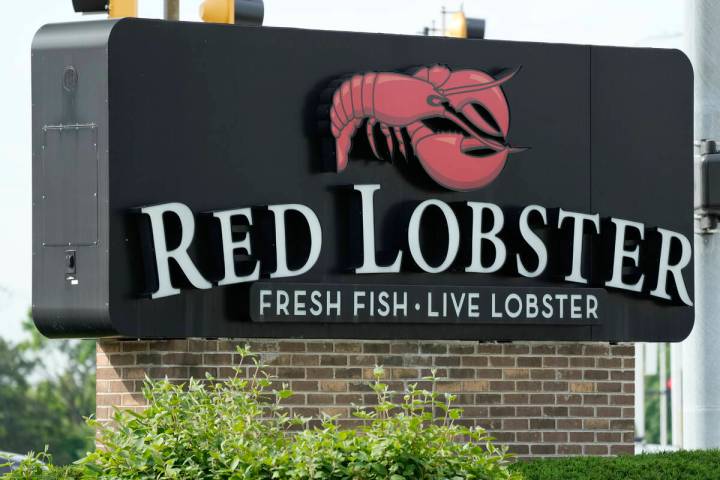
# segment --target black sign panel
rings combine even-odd
[[[610,340],[679,341],[688,335],[693,325],[692,206],[692,69],[679,51],[581,46],[227,26],[131,19],[120,21],[47,26],[38,33],[33,47],[34,219],[34,318],[39,328],[49,336],[390,338],[506,340]],[[44,176],[42,166],[75,158],[73,175]]]

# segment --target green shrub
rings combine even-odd
[[[558,459],[547,459],[516,463],[510,468],[515,472],[523,474],[526,480],[703,480],[720,479],[720,450],[709,450],[707,451],[683,451],[670,453],[648,454],[634,456],[606,457],[574,457]]]
[[[29,452],[27,458],[23,461],[18,470],[12,472],[2,476],[3,479],[24,480],[80,480],[88,477],[83,476],[83,469],[75,466],[52,466],[52,456],[48,453],[47,446],[45,451],[37,453]]]
[[[314,419],[289,415],[282,402],[293,394],[285,388],[272,390],[272,381],[246,349],[238,349],[244,360],[252,359],[251,375],[245,378],[237,369],[235,377],[225,381],[217,381],[209,377],[204,381],[191,380],[188,385],[147,381],[144,394],[150,406],[141,413],[117,410],[112,428],[93,422],[103,448],[89,454],[69,470],[44,469],[34,460],[27,461],[20,469],[6,477],[13,479],[39,478],[58,479],[90,478],[107,479],[221,479],[408,480],[482,480],[519,479],[520,475],[509,472],[507,451],[496,447],[483,429],[465,427],[457,423],[462,411],[451,406],[455,396],[435,392],[433,379],[431,392],[412,386],[402,394],[392,393],[382,381],[383,368],[375,368],[375,380],[369,384],[377,396],[377,405],[357,409],[354,415],[363,421],[363,426],[353,429],[340,429],[334,417]]]

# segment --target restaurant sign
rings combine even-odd
[[[693,326],[692,188],[692,71],[686,58],[677,51],[467,40],[133,20],[52,25],[40,29],[33,46],[34,243],[33,316],[38,327],[49,336],[389,338],[496,340],[539,340],[680,341]]]

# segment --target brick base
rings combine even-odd
[[[308,416],[324,412],[341,417],[346,425],[354,423],[351,404],[372,403],[374,396],[367,387],[374,364],[385,366],[389,387],[398,391],[430,374],[430,368],[437,368],[440,390],[457,394],[457,405],[464,409],[463,421],[486,428],[497,440],[519,456],[606,455],[633,453],[634,427],[634,347],[630,344],[613,345],[594,343],[480,343],[474,342],[253,340],[248,342],[270,367],[269,372],[290,385],[295,394],[287,404],[296,413]],[[234,347],[247,343],[242,341],[189,339],[160,341],[99,340],[97,348],[97,418],[108,420],[114,406],[139,409],[145,404],[141,391],[144,377],[186,380],[191,377],[204,378],[206,371],[219,379],[233,374],[231,366],[240,363]]]

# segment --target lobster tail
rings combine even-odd
[[[351,121],[345,124],[335,137],[336,141],[336,171],[339,172],[345,169],[347,165],[349,153],[352,142],[352,137],[362,120],[360,119],[352,119]]]
[[[374,89],[377,73],[361,74],[355,75],[345,81],[338,87],[333,96],[330,112],[331,126],[331,131],[336,141],[336,170],[340,172],[346,168],[352,137],[364,118],[373,116]]]

